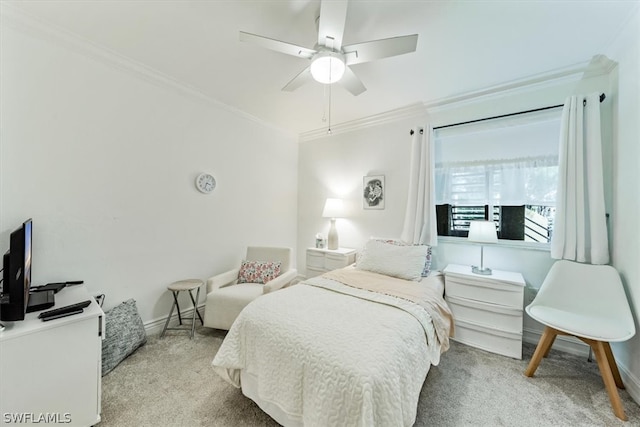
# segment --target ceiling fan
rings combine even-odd
[[[283,91],[292,91],[313,80],[326,84],[337,82],[354,95],[359,95],[367,89],[349,66],[384,58],[412,52],[416,50],[418,34],[388,38],[343,46],[342,41],[345,25],[348,0],[338,1],[321,1],[320,15],[318,19],[318,43],[311,49],[262,36],[240,31],[240,41],[255,43],[269,49],[294,56],[310,60],[311,64],[297,75],[282,88]]]

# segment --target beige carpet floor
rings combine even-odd
[[[543,360],[533,379],[522,375],[534,350],[533,346],[525,344],[523,360],[514,360],[453,342],[450,350],[443,355],[440,365],[431,368],[421,392],[416,422],[417,426],[640,426],[640,408],[623,389],[620,393],[629,421],[625,423],[614,416],[596,364],[575,356],[553,350],[548,358]],[[166,338],[149,337],[148,342],[102,379],[102,420],[99,427],[182,426],[278,426],[275,422],[237,389],[223,381],[209,366],[224,337],[224,332],[200,327],[192,341],[184,332],[167,332]]]

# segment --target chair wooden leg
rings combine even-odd
[[[546,350],[543,356],[545,358],[547,358],[549,354],[553,344],[555,341],[557,334],[558,333],[554,334],[550,341]]]
[[[620,389],[626,389],[623,383],[614,357],[609,342],[603,342],[603,345],[606,356],[611,369],[612,374],[615,381],[616,386]]]
[[[607,352],[607,347],[609,348],[608,352],[611,352],[609,344],[601,341],[591,341],[590,345],[591,345],[594,351],[596,358],[604,384],[610,399],[614,414],[620,419],[627,422],[627,420],[621,400],[616,387],[618,380],[614,379],[613,370],[615,369],[617,377],[620,376],[614,360],[613,363],[614,368],[613,369]],[[611,359],[613,359],[613,355],[611,353]],[[622,383],[621,378],[619,383]]]
[[[545,327],[544,331],[537,346],[533,356],[525,372],[526,377],[532,377],[534,374],[540,362],[545,355],[548,354],[549,350],[555,339],[557,332],[555,329],[549,327]]]

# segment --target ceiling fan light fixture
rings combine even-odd
[[[325,84],[329,84],[334,83],[340,80],[344,74],[346,66],[343,55],[339,53],[330,51],[324,51],[316,54],[312,60],[310,67],[310,71],[314,79],[319,82]]]

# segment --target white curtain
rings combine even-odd
[[[404,224],[401,239],[407,242],[417,244],[437,245],[437,223],[435,203],[435,183],[434,166],[433,131],[430,125],[422,129],[417,129],[413,135],[411,150],[409,191]]]
[[[554,108],[486,120],[441,128],[434,131],[436,205],[447,204],[458,206],[477,206],[481,205],[508,206],[528,205],[555,206],[558,162],[558,136],[560,132],[561,109]]]
[[[559,173],[555,222],[551,243],[551,257],[557,259],[565,259],[594,264],[605,264],[609,262],[608,242],[605,212],[600,117],[600,104],[599,94],[571,96],[565,100],[561,124],[559,161]]]
[[[504,159],[490,159],[478,161],[437,163],[435,167],[436,181],[436,205],[449,204],[457,206],[475,206],[489,204],[496,206],[504,205],[508,206],[529,205],[554,206],[556,197],[558,156],[546,156]]]

